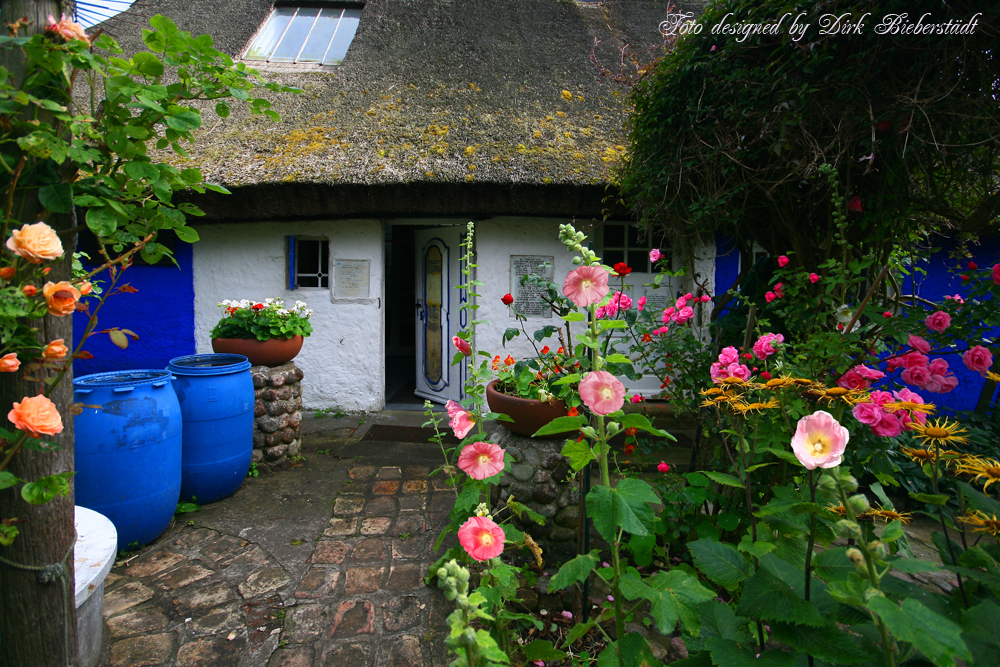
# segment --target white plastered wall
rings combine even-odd
[[[243,223],[198,226],[201,241],[194,245],[194,276],[196,344],[198,353],[211,353],[210,331],[222,316],[217,303],[225,299],[250,299],[260,301],[268,297],[281,297],[288,306],[299,300],[306,302],[314,312],[310,320],[313,328],[295,362],[303,372],[303,405],[308,408],[333,407],[350,412],[379,411],[385,406],[383,294],[383,224],[377,220],[344,220],[335,222]],[[302,288],[289,291],[287,277],[287,240],[288,235],[328,239],[330,251],[330,288]],[[368,260],[370,264],[369,298],[338,299],[334,297],[334,263],[338,260]]]

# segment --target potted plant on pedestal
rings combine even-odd
[[[239,301],[225,300],[219,304],[223,311],[223,316],[211,332],[213,350],[218,353],[240,354],[246,356],[252,365],[277,366],[292,360],[300,351],[304,338],[313,331],[308,320],[312,313],[303,301],[297,301],[292,308],[286,308],[280,299],[267,298],[262,303],[244,299]]]

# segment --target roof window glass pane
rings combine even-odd
[[[295,7],[280,7],[275,9],[244,58],[254,60],[267,60],[284,33],[295,12]]]
[[[362,10],[332,7],[326,8],[288,7],[276,7],[245,55],[245,59],[292,63],[321,63],[325,65],[339,65],[345,56],[358,27]]]
[[[345,9],[334,36],[327,54],[323,61],[324,65],[337,65],[341,64],[354,37],[360,20],[362,9]]]
[[[295,62],[296,58],[312,28],[316,20],[319,10],[315,8],[299,8],[286,30],[284,35],[269,60],[275,62]]]
[[[311,62],[318,63],[322,61],[337,27],[340,17],[344,10],[335,8],[323,8],[308,38],[299,55],[297,62]]]

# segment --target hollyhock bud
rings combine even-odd
[[[848,498],[848,506],[852,509],[855,514],[862,514],[866,512],[870,509],[870,504],[866,496],[862,494],[857,494]]]
[[[452,341],[454,346],[465,356],[471,356],[472,352],[471,345],[466,341],[458,336],[454,336]]]
[[[509,292],[500,298],[503,304],[508,306],[512,304],[514,300],[513,296]]]

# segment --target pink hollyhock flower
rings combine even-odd
[[[980,345],[976,345],[963,353],[962,360],[965,366],[970,370],[974,372],[979,373],[982,377],[986,377],[987,371],[991,368],[993,361],[993,355],[988,349]]]
[[[591,411],[599,415],[607,415],[620,409],[624,403],[625,388],[621,381],[606,371],[595,371],[588,374],[579,384],[579,391],[582,400]]]
[[[565,279],[563,289],[565,296],[571,300],[577,307],[586,307],[602,300],[609,290],[608,283],[609,273],[599,266],[581,266],[569,273]]]
[[[947,313],[943,311],[937,311],[925,318],[925,323],[928,328],[929,329],[938,333],[942,333],[951,325],[951,316]]]
[[[471,356],[472,352],[472,348],[468,341],[463,339],[458,336],[454,336],[452,340],[453,344],[463,355],[467,356]]]
[[[642,312],[644,307],[647,300],[647,296],[643,296],[638,299],[637,306],[637,311]]]
[[[718,357],[720,363],[726,366],[739,361],[739,353],[735,347],[730,346],[723,349],[720,353]]]
[[[858,196],[853,196],[848,203],[848,209],[851,211],[860,213],[863,212],[862,203]]]
[[[768,304],[769,303],[773,301],[777,298],[777,296],[774,292],[770,291],[769,291],[765,293],[765,300]]]
[[[774,345],[784,343],[784,338],[782,334],[767,333],[761,336],[753,345],[753,350],[758,359],[763,360],[772,355],[776,352]]]
[[[876,369],[870,368],[862,364],[855,368],[859,375],[865,379],[870,381],[882,379],[885,375],[884,373]]]
[[[810,272],[809,277],[810,282],[814,284],[819,281],[820,277],[815,273],[811,273]]]
[[[652,264],[654,264],[662,258],[663,256],[659,249],[652,249],[649,253],[649,259]]]
[[[905,383],[921,387],[928,383],[931,379],[931,373],[928,367],[920,366],[913,366],[915,367],[905,369],[901,375],[902,379]]]
[[[869,426],[875,426],[881,421],[883,413],[882,407],[874,403],[860,403],[855,405],[852,411],[853,416],[860,422]]]
[[[833,416],[824,411],[818,411],[800,419],[790,445],[796,457],[804,467],[811,470],[817,467],[832,468],[840,465],[850,434]]]
[[[458,538],[461,545],[474,560],[481,561],[487,561],[500,555],[504,549],[505,534],[501,527],[488,517],[473,516],[469,518],[458,530]]]
[[[998,285],[1000,285],[1000,262],[992,267],[992,278],[994,282]]]
[[[475,422],[472,414],[462,408],[460,404],[452,400],[448,400],[446,404],[446,409],[450,418],[450,426],[453,430],[455,437],[459,439],[464,439],[474,426]]]
[[[870,427],[873,433],[881,437],[897,437],[903,432],[904,428],[903,419],[896,413],[892,414],[883,412],[881,420],[877,424]]]
[[[779,267],[785,267],[790,263],[790,259],[785,255],[780,255],[777,260]]]
[[[910,334],[907,344],[910,347],[925,354],[930,352],[931,348],[931,344],[922,337]]]
[[[484,442],[476,442],[463,447],[458,460],[458,467],[474,479],[481,480],[497,474],[504,469],[504,450],[494,443]]]
[[[692,308],[686,305],[674,314],[673,319],[677,324],[684,324],[694,316],[694,312]]]
[[[662,461],[657,465],[657,470],[661,473],[665,473],[669,472],[670,468],[670,466],[666,463]]]

